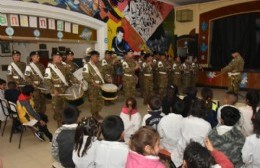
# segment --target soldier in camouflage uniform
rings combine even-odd
[[[40,57],[37,51],[34,51],[30,53],[30,58],[31,62],[26,66],[25,74],[25,78],[27,82],[27,83],[31,84],[34,88],[33,96],[35,105],[34,107],[37,113],[45,113],[46,111],[46,99],[44,95],[40,89],[48,89],[46,88],[42,88],[43,86],[45,69],[44,65],[39,62],[40,58]]]
[[[134,57],[133,50],[129,50],[126,55],[124,61],[122,61],[123,73],[123,86],[125,97],[126,99],[130,97],[135,97],[136,90],[136,86],[135,71],[136,70],[140,68],[140,65],[137,63],[135,61],[133,57]]]
[[[146,105],[148,103],[149,99],[153,94],[153,63],[152,61],[153,59],[152,55],[150,53],[146,53],[144,57],[144,63],[143,61],[142,66],[143,74],[142,72],[143,78],[143,94],[144,102],[142,102]]]
[[[182,62],[181,68],[183,72],[182,76],[182,80],[183,92],[186,93],[187,89],[187,88],[191,86],[190,83],[191,85],[191,60],[187,57],[184,62],[183,64]]]
[[[109,79],[111,79],[113,81],[115,77],[114,64],[113,66],[112,57],[112,52],[107,50],[105,52],[105,56],[101,61],[102,70],[104,78]]]
[[[170,66],[168,62],[167,61],[166,56],[165,54],[161,54],[160,57],[160,61],[158,61],[157,66],[158,76],[157,81],[158,79],[159,93],[161,100],[164,96],[168,85],[168,78],[169,66]]]
[[[102,109],[104,105],[104,99],[102,98],[101,89],[100,90],[101,85],[105,83],[102,73],[102,68],[99,64],[99,52],[95,51],[91,51],[90,54],[90,60],[88,63],[84,65],[83,70],[83,79],[88,82],[88,85],[89,87],[87,91],[88,92],[88,96],[90,103],[91,112],[92,116],[96,118],[97,120],[101,120],[103,118],[99,113]]]
[[[44,81],[50,89],[51,92],[53,96],[52,97],[52,106],[54,113],[54,120],[56,120],[59,128],[60,124],[61,126],[62,118],[62,111],[63,111],[66,104],[65,99],[62,95],[71,84],[75,83],[79,83],[79,82],[73,75],[70,71],[70,69],[65,65],[67,64],[62,64],[62,55],[60,52],[56,52],[52,54],[52,63],[49,63],[48,66],[45,71]]]
[[[181,61],[179,56],[178,55],[175,59],[175,60],[172,67],[173,80],[173,84],[176,86],[177,86],[178,89],[181,90],[181,83],[182,85],[181,78],[182,74],[180,73],[182,73],[181,66]]]
[[[143,85],[144,84],[143,81],[144,83],[143,78],[143,66],[142,66],[145,61],[144,58],[144,57],[146,53],[146,52],[142,50],[140,54],[140,58],[138,60],[138,64],[141,65],[141,67],[139,71],[138,77],[139,81],[138,79],[139,83],[139,85],[141,96],[143,96],[143,88],[144,90]]]
[[[195,57],[194,56],[193,61],[191,65],[191,86],[194,87],[195,87],[198,81],[199,75],[199,70],[202,69],[199,64],[197,60],[197,57]]]
[[[65,63],[66,63],[71,72],[72,73],[73,73],[80,68],[78,66],[77,64],[73,62],[74,58],[74,53],[71,51],[66,51]]]
[[[242,75],[241,72],[243,71],[244,67],[244,60],[239,53],[235,50],[231,53],[233,58],[232,60],[227,66],[222,69],[221,68],[221,73],[228,73],[228,90],[237,93],[239,92],[239,86],[242,79]]]
[[[19,51],[15,50],[13,50],[12,55],[13,62],[8,66],[7,78],[7,82],[13,81],[16,82],[16,83],[19,88],[20,88],[27,84],[26,83],[24,74],[26,66],[26,64],[25,63],[20,61],[21,55],[21,53]]]
[[[157,93],[158,93],[159,89],[159,88],[158,81],[159,83],[158,78],[159,74],[158,73],[157,65],[160,58],[160,56],[158,52],[156,51],[154,51],[153,54],[153,66],[154,66],[153,70],[154,84],[154,92]]]

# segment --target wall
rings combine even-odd
[[[191,30],[195,28],[197,34],[198,32],[199,34],[199,18],[201,13],[207,12],[218,8],[227,6],[235,4],[253,1],[257,1],[255,0],[221,0],[219,1],[210,2],[206,3],[194,4],[190,5],[180,6],[175,7],[175,11],[183,9],[189,9],[193,10],[193,21],[191,22],[180,22],[176,21],[175,24],[175,29],[174,31],[177,36],[185,35],[190,33]]]

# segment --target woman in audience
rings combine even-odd
[[[259,168],[260,166],[260,128],[260,110],[258,110],[253,119],[254,134],[247,137],[244,145],[242,149],[242,158],[246,168]]]
[[[198,99],[197,96],[197,91],[198,91],[196,87],[188,87],[186,93],[187,94],[184,98],[183,100],[185,105],[184,113],[183,114],[182,113],[183,117],[187,117],[189,114],[190,109],[193,101]]]
[[[131,135],[138,130],[141,125],[141,121],[142,119],[140,114],[137,109],[137,104],[136,99],[135,99],[132,97],[128,98],[127,98],[125,102],[125,107],[123,107],[121,111],[120,116],[122,119],[124,123],[124,139],[128,144]]]
[[[181,100],[178,95],[179,94],[177,86],[173,85],[170,85],[168,88],[167,92],[162,101],[162,112],[167,115],[167,114],[175,112],[174,111],[174,104],[179,101]]]
[[[257,109],[257,108],[259,101],[259,95],[257,91],[248,91],[246,95],[246,106],[240,107],[239,106],[239,110],[241,113],[241,128],[242,126],[241,131],[243,134],[243,135],[247,137],[248,136],[252,134],[253,134],[253,126],[252,119],[254,119]]]
[[[159,134],[156,130],[151,127],[147,127],[145,126],[143,127],[142,127],[131,137],[129,145],[131,151],[129,151],[125,168],[165,168],[165,165],[162,164],[158,156],[160,148],[160,138]]]
[[[72,158],[76,168],[94,167],[94,158],[96,154],[96,149],[100,142],[98,139],[100,135],[101,131],[100,123],[93,117],[89,117],[87,118],[83,118],[79,123],[76,129],[75,138],[75,143]]]

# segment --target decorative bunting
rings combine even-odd
[[[70,34],[71,30],[71,23],[67,22],[65,22],[65,32],[69,32]]]
[[[60,20],[58,20],[57,23],[57,31],[63,31],[64,29],[64,22]]]
[[[30,27],[35,28],[37,28],[37,17],[33,16],[29,16],[29,23]]]
[[[39,28],[43,29],[47,29],[47,19],[42,17],[39,17]]]
[[[0,25],[3,26],[8,26],[7,17],[7,15],[5,14],[0,13]]]
[[[20,15],[20,26],[24,27],[28,27],[29,25],[29,23],[28,16],[24,15]]]
[[[73,34],[78,34],[78,25],[77,24],[73,24],[72,30]]]
[[[18,27],[19,25],[19,20],[18,15],[10,14],[12,15],[9,15],[10,20],[10,24],[11,26],[15,26]]]
[[[48,28],[52,30],[55,30],[56,28],[55,24],[55,20],[53,19],[48,19]]]

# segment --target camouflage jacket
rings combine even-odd
[[[177,62],[174,62],[172,66],[172,70],[174,74],[181,74],[181,63]]]
[[[30,64],[26,66],[25,73],[25,78],[27,82],[28,83],[34,86],[39,86],[43,81],[43,80],[38,74],[30,65]],[[43,64],[39,63],[35,63],[35,64],[38,68],[42,76],[44,76],[45,70],[45,68]]]
[[[135,73],[136,62],[132,59],[127,59],[122,62],[123,69],[123,73],[129,75],[134,75]]]
[[[147,74],[152,75],[153,73],[153,66],[148,64],[149,63],[143,62],[142,65],[142,70],[143,74]]]
[[[66,62],[67,67],[68,65],[68,69],[69,69],[71,73],[73,73],[80,68],[78,66],[76,63],[72,62]]]
[[[102,84],[104,83],[104,79],[102,73],[102,68],[99,63],[95,65],[100,73],[99,75],[97,72],[98,71],[95,71],[93,67],[94,67],[91,62],[88,62],[88,63],[84,65],[82,75],[83,73],[83,79],[88,82],[89,86],[89,87],[93,86],[94,83],[98,84]],[[101,78],[100,76],[101,74]]]
[[[232,61],[225,67],[220,71],[223,73],[232,72],[236,73],[234,72],[242,72],[244,68],[244,60],[240,55],[232,59]]]
[[[16,82],[17,85],[25,85],[26,83],[26,81],[22,78],[20,76],[10,64],[8,67],[7,76],[7,80],[8,82],[12,81]],[[26,64],[23,62],[14,62],[24,75],[24,73],[26,68]]]
[[[114,75],[114,67],[112,63],[113,62],[107,62],[104,58],[103,60],[102,58],[101,63],[103,74],[105,76],[109,75],[113,77]]]

